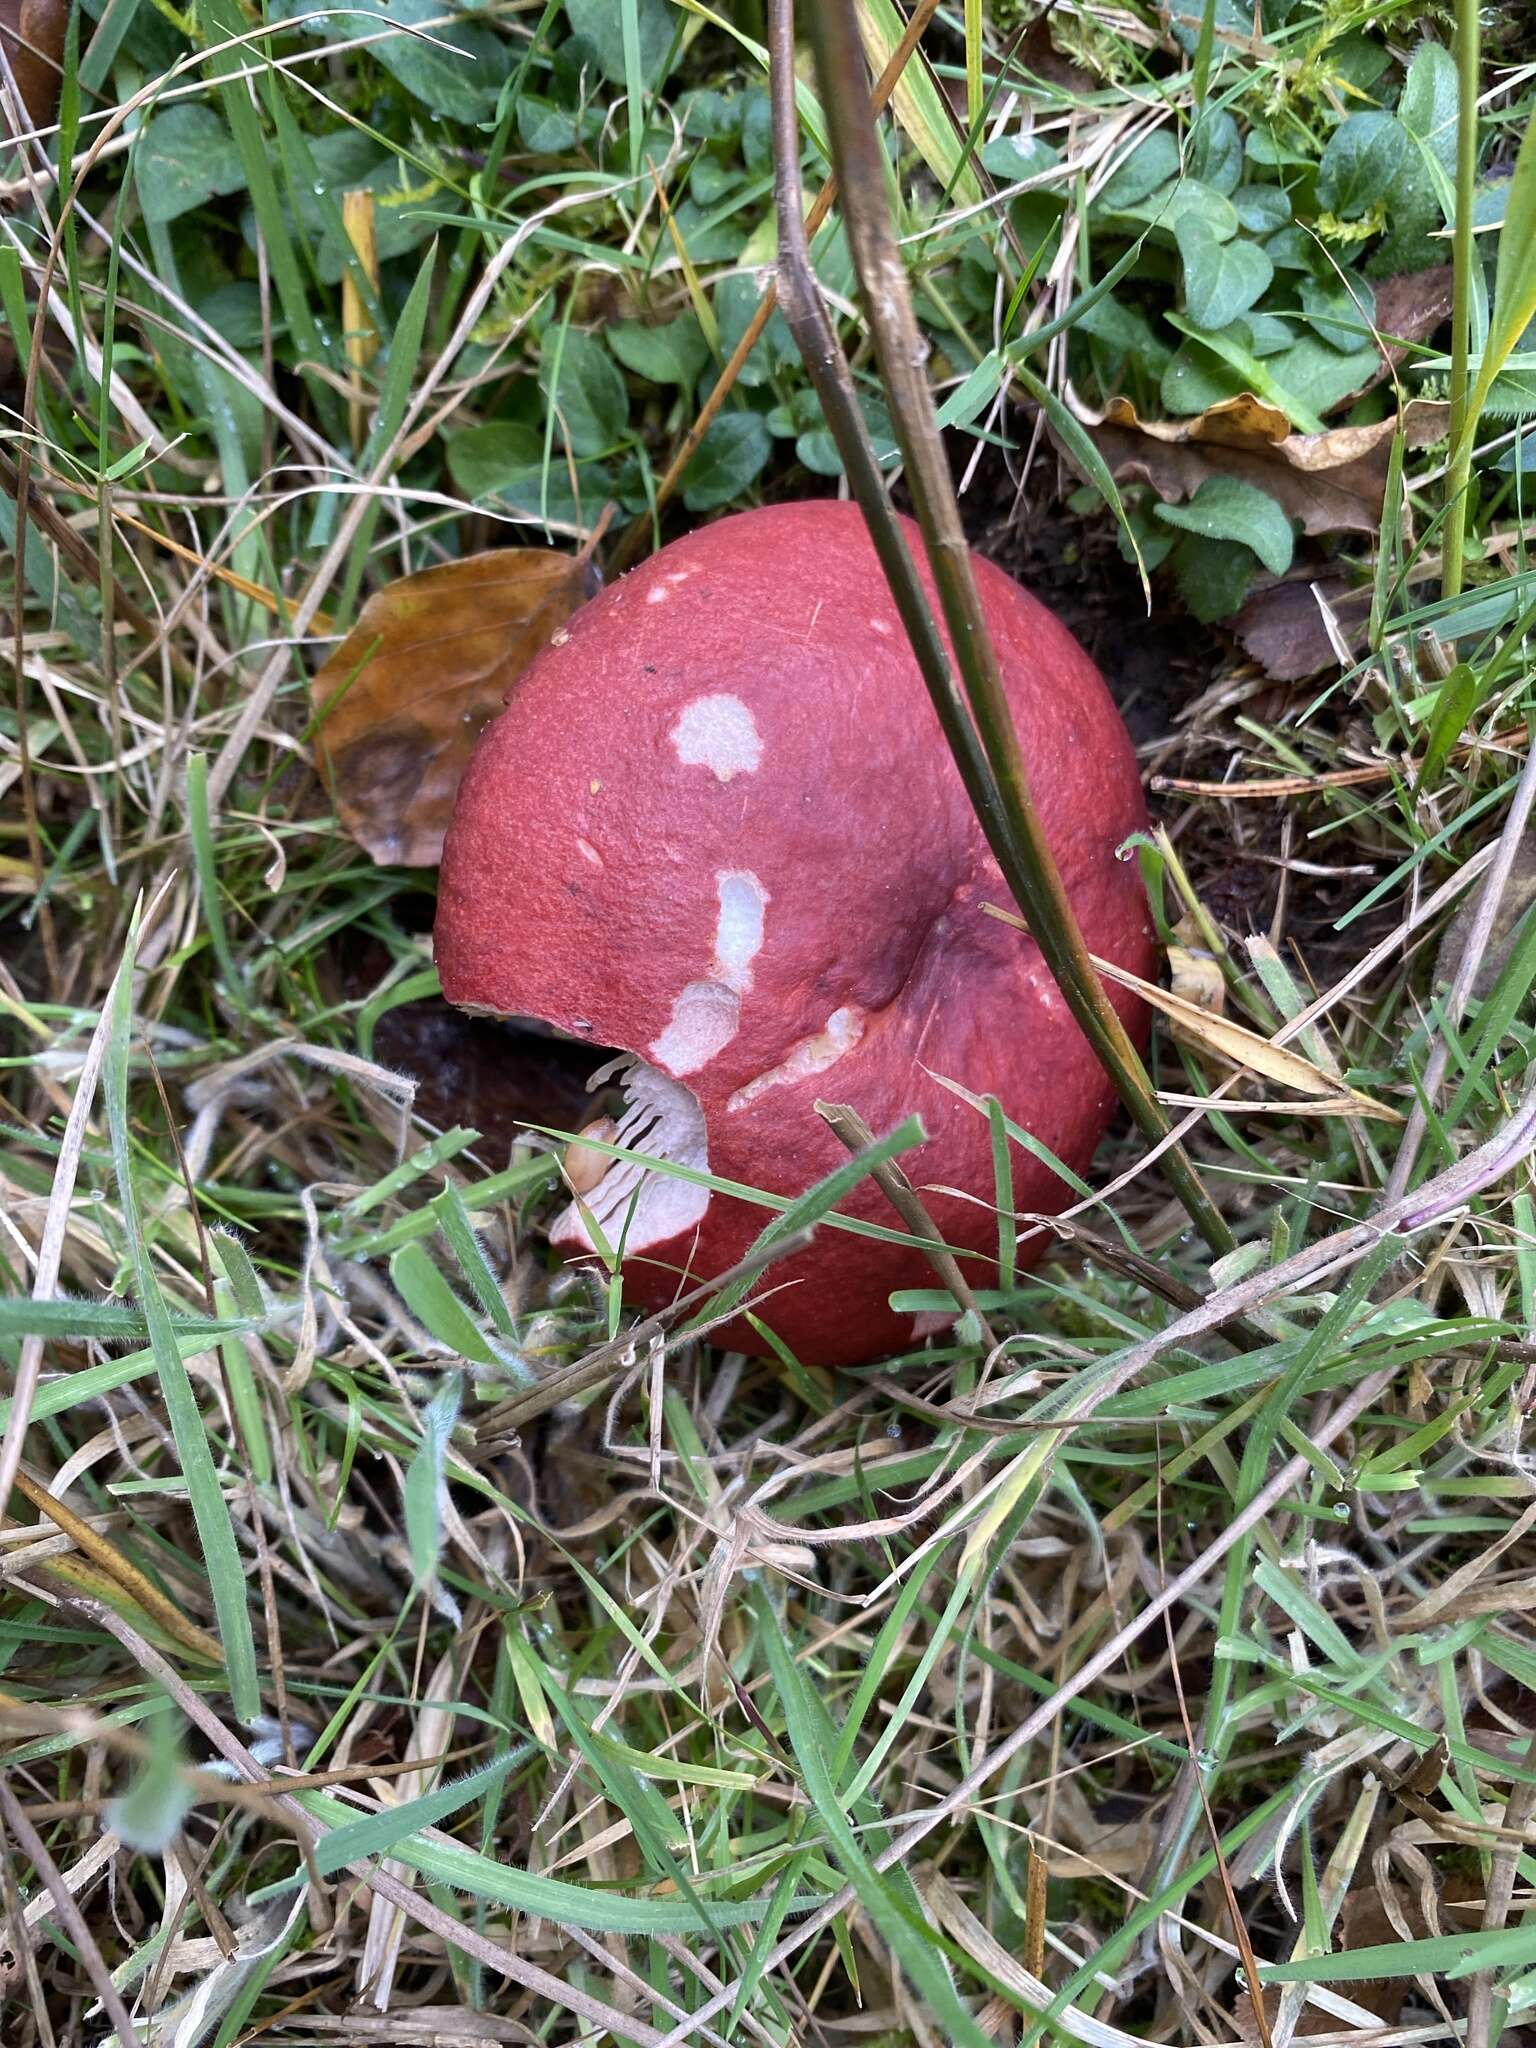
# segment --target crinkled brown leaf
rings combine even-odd
[[[398,865],[436,865],[459,783],[475,740],[527,665],[592,591],[588,563],[545,548],[506,548],[475,555],[400,579],[368,599],[356,624],[313,679],[311,689],[327,773],[341,823],[377,862]]]
[[[1399,423],[1396,416],[1370,425],[1339,427],[1314,436],[1292,432],[1285,413],[1245,392],[1189,419],[1142,421],[1128,398],[1116,397],[1099,413],[1076,401],[1073,407],[1117,481],[1147,484],[1166,502],[1183,502],[1213,475],[1233,477],[1263,489],[1310,535],[1376,532],[1380,519],[1392,440]],[[1411,448],[1442,438],[1447,431],[1448,407],[1416,399],[1405,407],[1401,421]]]

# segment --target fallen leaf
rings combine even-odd
[[[1451,315],[1454,296],[1452,267],[1448,264],[1417,272],[1399,273],[1375,282],[1375,330],[1387,342],[1385,353],[1393,368],[1407,355],[1411,346],[1424,341]]]
[[[415,867],[437,864],[459,781],[475,741],[521,672],[594,589],[587,561],[551,550],[507,547],[405,576],[369,598],[356,624],[311,681],[321,751],[341,823],[377,862]]]
[[[1075,96],[1080,96],[1098,89],[1101,80],[1056,48],[1052,33],[1051,10],[1047,9],[1029,22],[1016,38],[1009,55],[1011,61],[1033,73],[1037,77]]]
[[[1180,919],[1175,938],[1166,948],[1171,988],[1174,994],[1208,1013],[1219,1015],[1225,1010],[1226,990],[1219,963],[1202,941],[1202,935],[1193,918]]]
[[[1364,648],[1372,596],[1335,570],[1317,569],[1254,587],[1229,625],[1247,655],[1275,681],[1298,681],[1339,662],[1321,606],[1326,602],[1347,645],[1356,653]]]
[[[69,11],[68,0],[0,0],[0,37],[24,107],[32,124],[41,127],[52,121],[60,98],[62,67]],[[8,118],[0,117],[7,138],[16,132]]]
[[[1365,426],[1346,426],[1311,435],[1293,432],[1285,413],[1245,392],[1188,419],[1143,421],[1128,398],[1116,397],[1099,413],[1069,392],[1069,401],[1117,481],[1148,484],[1163,502],[1188,500],[1213,475],[1232,477],[1264,489],[1308,535],[1378,532],[1391,445],[1399,424],[1397,416]],[[1402,424],[1410,447],[1421,447],[1446,435],[1449,408],[1431,401],[1413,400],[1403,409]]]

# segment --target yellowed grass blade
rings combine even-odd
[[[1353,1089],[1342,1088],[1339,1080],[1288,1047],[1277,1045],[1253,1031],[1096,956],[1092,956],[1095,968],[1108,979],[1132,990],[1171,1021],[1178,1036],[1189,1045],[1313,1100],[1314,1106],[1327,1105],[1328,1112],[1401,1124],[1403,1114]],[[1015,914],[989,904],[991,914],[1020,930],[1028,929]]]

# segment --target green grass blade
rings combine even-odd
[[[197,1531],[226,1663],[234,1712],[241,1721],[252,1721],[260,1711],[261,1699],[244,1568],[207,1432],[150,1255],[133,1169],[133,1144],[129,1119],[130,1042],[133,1018],[133,974],[141,917],[135,911],[120,966],[107,998],[111,1027],[102,1077],[123,1227],[165,1406]]]

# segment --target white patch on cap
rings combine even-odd
[[[657,583],[650,588],[646,596],[646,602],[651,605],[656,605],[666,601],[669,595],[667,587],[661,583]]]
[[[892,629],[887,621],[879,618],[871,618],[869,622],[870,630],[882,637],[888,637]]]
[[[688,984],[674,1000],[668,1025],[647,1050],[656,1063],[676,1078],[689,1074],[707,1065],[735,1036],[739,1023],[740,1001],[737,992],[719,982],[708,980]]]
[[[576,842],[577,848],[582,857],[593,865],[601,869],[605,866],[602,856],[596,848],[585,838],[578,837]]]
[[[769,899],[757,876],[750,871],[721,871],[716,875],[719,903],[713,973],[716,980],[741,995],[752,987],[751,965],[763,943],[765,907]]]
[[[833,1012],[820,1032],[801,1040],[784,1060],[735,1091],[727,1100],[727,1111],[735,1112],[745,1108],[760,1095],[775,1087],[791,1084],[820,1074],[858,1046],[864,1035],[866,1015],[861,1009],[850,1005]]]
[[[683,765],[700,765],[712,771],[721,782],[728,782],[734,775],[755,773],[762,759],[762,743],[750,710],[738,697],[725,694],[713,694],[694,699],[684,707],[669,737]]]

